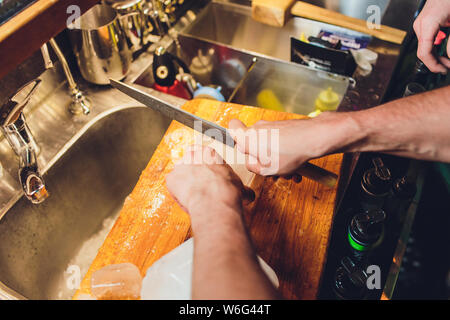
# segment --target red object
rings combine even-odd
[[[153,84],[152,88],[158,91],[175,96],[188,100],[192,99],[192,96],[188,90],[183,83],[177,80],[175,80],[172,86],[168,87],[164,86],[161,86],[155,83]]]
[[[447,35],[443,31],[439,31],[439,32],[435,39],[434,45],[441,45],[444,40],[446,39]]]

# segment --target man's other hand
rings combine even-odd
[[[447,71],[450,67],[450,60],[445,57],[435,57],[433,53],[433,48],[435,39],[441,27],[450,27],[450,0],[427,0],[426,4],[414,23],[414,29],[417,35],[419,42],[417,56],[429,69],[431,71],[435,73],[447,73]],[[447,56],[450,56],[450,40],[447,46]]]

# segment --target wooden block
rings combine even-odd
[[[257,252],[276,272],[280,282],[280,292],[284,298],[301,299],[314,299],[317,295],[322,274],[324,269],[336,202],[337,188],[329,188],[305,178],[300,184],[290,180],[266,178],[249,173],[243,164],[231,165],[244,183],[255,191],[256,197],[255,201],[245,208],[244,218]],[[182,157],[184,148],[194,142],[197,132],[177,122],[173,121],[133,190],[126,200],[117,220],[90,267],[73,299],[83,294],[90,294],[90,281],[92,273],[107,265],[129,262],[135,264],[144,276],[148,268],[158,259],[191,237],[190,222],[189,217],[172,198],[165,185],[165,177],[172,169],[175,161]],[[270,110],[208,100],[195,99],[186,103],[182,109],[226,127],[231,119],[239,119],[249,126],[260,120],[272,121],[305,118],[301,115],[278,112]],[[342,153],[312,160],[311,163],[339,174],[342,162]],[[213,147],[228,160],[236,154],[232,152],[228,154],[225,146],[211,141]]]
[[[252,18],[257,21],[273,26],[279,27],[283,27],[288,19],[290,15],[290,10],[295,1],[293,0],[252,0]]]
[[[347,16],[343,14],[306,3],[302,1],[297,1],[292,8],[291,12],[293,15],[330,24],[364,33],[373,36],[382,40],[398,44],[402,44],[406,35],[405,31],[382,25],[377,28],[368,28],[367,21]]]

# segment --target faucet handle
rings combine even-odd
[[[41,81],[41,79],[34,79],[23,86],[12,96],[8,100],[0,109],[0,125],[4,127],[14,123],[19,119],[22,112],[25,106],[26,106],[34,92],[35,92]]]

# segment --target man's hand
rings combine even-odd
[[[191,216],[192,224],[201,224],[204,218],[209,219],[213,218],[220,220],[225,217],[215,217],[218,213],[232,214],[236,213],[241,214],[243,200],[252,201],[254,197],[253,191],[243,185],[241,181],[231,168],[212,148],[199,146],[194,146],[187,150],[182,160],[176,164],[172,172],[167,175],[166,180],[167,186],[171,194],[176,200]]]
[[[175,165],[174,169],[166,178],[167,186],[172,195],[185,210],[190,214],[194,236],[194,261],[192,285],[192,299],[213,299],[217,300],[230,299],[240,300],[257,299],[277,299],[278,293],[262,270],[242,219],[242,200],[254,193],[245,187],[233,171],[213,149],[206,147],[197,146],[186,152],[181,162]]]
[[[450,0],[427,0],[426,4],[414,24],[414,29],[418,37],[419,43],[417,55],[420,60],[426,64],[430,71],[437,73],[447,73],[447,71],[450,67],[450,59],[443,57],[436,58],[432,52],[435,39],[441,27],[446,27],[450,26]],[[447,46],[447,55],[450,56],[450,41]]]
[[[229,130],[236,142],[238,150],[248,155],[247,164],[248,170],[264,176],[272,176],[279,175],[284,176],[292,174],[306,161],[334,152],[343,143],[349,139],[345,123],[350,119],[333,112],[326,112],[313,119],[303,120],[269,121],[259,121],[254,126],[247,128],[240,120],[231,120],[229,124]],[[277,134],[270,133],[276,129]]]

